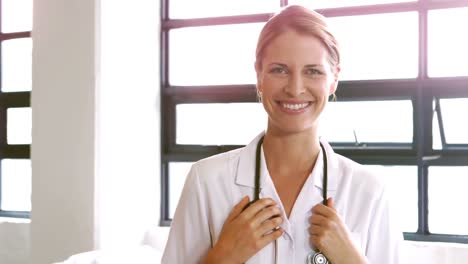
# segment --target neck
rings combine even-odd
[[[312,170],[320,150],[320,145],[316,130],[309,130],[298,133],[282,134],[273,133],[271,130],[267,130],[264,138],[263,147],[267,166],[270,173],[277,175],[296,175],[290,173],[293,172],[301,171],[309,174]]]

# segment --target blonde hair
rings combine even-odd
[[[329,30],[326,22],[326,18],[320,14],[316,12],[299,5],[292,5],[287,7],[269,19],[262,29],[257,43],[255,67],[260,70],[262,66],[262,61],[266,48],[276,37],[289,30],[293,30],[300,34],[303,34],[315,37],[320,40],[326,49],[329,55],[329,62],[332,67],[332,71],[335,72],[336,67],[340,64],[340,54],[337,40]]]

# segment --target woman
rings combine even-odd
[[[268,125],[265,133],[258,136],[246,147],[202,160],[193,165],[186,182],[174,218],[162,263],[308,263],[326,263],[323,254],[332,264],[367,263],[400,263],[398,248],[402,237],[391,217],[388,197],[380,179],[366,171],[364,167],[346,158],[334,153],[329,144],[319,139],[318,130],[319,118],[329,98],[337,88],[340,63],[338,46],[321,15],[299,6],[289,6],[268,21],[261,32],[257,47],[255,68],[257,75],[257,87],[259,96],[268,115]],[[258,201],[253,198],[256,186],[260,188]],[[254,182],[258,173],[259,183]]]

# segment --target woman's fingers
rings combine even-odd
[[[257,246],[261,249],[270,243],[278,239],[284,232],[284,230],[280,228],[275,230],[270,233],[263,235],[261,239],[257,241]]]
[[[277,227],[282,223],[281,210],[277,208],[274,200],[267,198],[260,199],[254,202],[249,204],[249,197],[244,197],[232,210],[224,224],[218,240],[212,250],[216,252],[220,255],[233,260],[236,262],[243,263],[249,258],[270,243],[279,237],[284,232]]]
[[[254,217],[254,222],[256,225],[260,225],[261,224],[265,221],[269,219],[277,216],[281,216],[282,212],[281,209],[274,205],[271,205],[260,210]]]
[[[309,241],[312,247],[316,250],[322,251],[324,247],[325,241],[324,242],[325,238],[323,235],[316,234],[318,235],[312,235],[309,237]]]
[[[315,214],[324,216],[328,218],[333,216],[336,215],[336,209],[331,207],[326,206],[320,203],[319,203],[312,208],[312,212],[313,216]]]
[[[242,212],[241,217],[248,221],[249,220],[253,218],[261,211],[267,207],[268,207],[272,206],[277,204],[276,203],[273,199],[267,198],[263,198],[256,201],[249,206]]]
[[[239,203],[235,205],[231,212],[226,220],[226,222],[230,222],[240,214],[242,213],[243,209],[247,206],[250,201],[250,198],[247,196],[245,196]]]
[[[255,212],[257,213],[248,221],[248,228],[254,232],[257,237],[260,237],[268,233],[277,228],[281,225],[283,221],[282,216],[281,218],[282,213],[281,209],[277,207],[275,203],[270,206],[271,202],[266,200],[262,201],[260,200],[252,205],[252,211],[250,213]],[[250,215],[246,213],[250,212],[245,212],[248,218]],[[261,207],[265,205],[267,207]]]
[[[334,205],[334,201],[332,197],[331,197],[327,199],[327,206],[333,209],[335,209]]]
[[[256,235],[260,236],[264,236],[267,234],[271,233],[271,232],[276,230],[279,228],[283,221],[282,217],[278,216],[274,217],[273,217],[265,221],[257,228]]]
[[[276,202],[269,198],[260,199],[252,203],[246,208],[249,203],[249,198],[247,195],[234,207],[224,224],[233,222],[239,228],[241,228],[240,232],[254,233],[261,237],[265,233],[277,228],[282,223],[281,210],[276,206]]]
[[[317,205],[312,208],[312,216],[310,217],[309,238],[312,247],[322,251],[332,263],[347,263],[346,259],[358,257],[361,258],[362,254],[358,251],[351,238],[350,232],[348,228],[341,218],[335,207],[333,199],[327,199],[327,206],[320,204]]]
[[[330,223],[330,221],[325,217],[321,215],[314,215],[310,217],[309,221],[311,225],[311,227],[329,227]]]

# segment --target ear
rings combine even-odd
[[[336,91],[338,86],[338,80],[336,79],[331,83],[329,91],[329,96],[333,95]]]
[[[257,89],[257,93],[261,93],[262,92],[261,89],[262,89],[261,86],[262,78],[261,73],[262,75],[261,71],[261,67],[260,63],[256,61],[254,66],[255,66],[256,75],[257,81],[257,86],[256,84]]]

